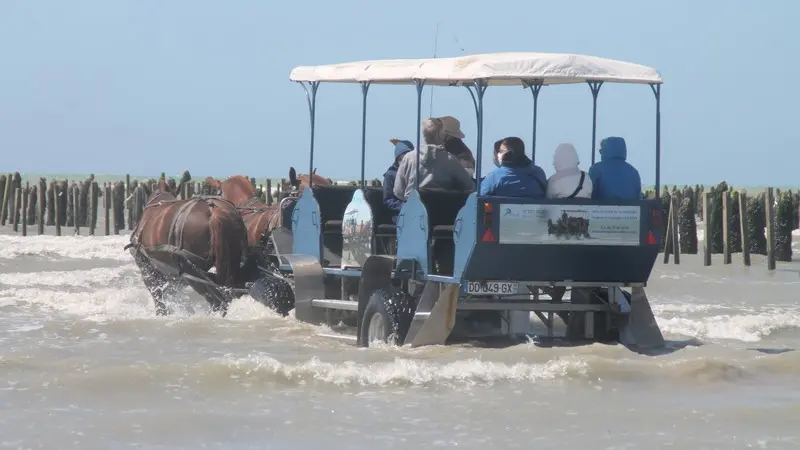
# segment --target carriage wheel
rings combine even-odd
[[[397,288],[392,287],[387,289],[379,289],[372,294],[365,309],[360,330],[360,340],[365,346],[369,346],[371,342],[379,341],[393,345],[402,345],[408,332],[413,316],[413,307],[411,299],[405,292]]]
[[[295,300],[292,288],[286,281],[270,277],[262,277],[252,284],[249,290],[249,295],[272,310],[285,317],[294,307]]]

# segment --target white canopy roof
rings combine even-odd
[[[363,61],[319,66],[302,66],[294,68],[290,75],[290,81],[356,83],[364,81],[387,84],[413,84],[416,79],[424,80],[429,85],[458,85],[469,84],[478,79],[485,79],[489,85],[522,85],[526,82],[540,81],[546,85],[598,81],[622,83],[658,84],[664,81],[655,69],[637,64],[585,55],[517,52],[474,55],[450,58],[407,59]]]

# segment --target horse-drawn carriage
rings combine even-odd
[[[663,346],[663,338],[651,310],[644,290],[658,254],[661,230],[661,212],[658,200],[602,201],[583,199],[537,199],[492,197],[430,189],[414,189],[395,221],[382,200],[382,188],[369,186],[364,178],[365,136],[362,132],[361,183],[357,186],[339,186],[314,180],[314,140],[317,90],[322,82],[360,83],[364,111],[361,131],[366,125],[367,95],[371,84],[402,84],[415,86],[417,95],[417,150],[420,146],[421,102],[424,85],[466,87],[472,98],[477,118],[476,179],[482,174],[483,96],[489,86],[516,85],[530,89],[533,99],[533,160],[535,152],[538,94],[544,85],[588,83],[593,97],[592,164],[595,158],[597,96],[603,83],[648,84],[656,98],[655,185],[660,189],[660,76],[654,68],[588,56],[533,53],[507,53],[436,59],[370,61],[293,69],[290,79],[301,84],[306,91],[311,122],[308,182],[302,187],[292,172],[293,185],[300,188],[298,197],[283,200],[282,223],[257,232],[266,237],[272,260],[291,282],[297,320],[334,325],[341,321],[355,328],[355,341],[364,347],[377,340],[414,346],[446,343],[459,338],[529,335],[532,331],[531,311],[546,325],[548,336],[554,336],[554,315],[564,320],[568,339],[614,339],[628,345]],[[564,222],[568,234],[572,223],[583,239],[559,239],[551,234],[564,211],[581,210],[580,223]]]

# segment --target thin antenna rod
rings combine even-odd
[[[433,58],[436,59],[437,57],[438,42],[439,28],[439,21],[436,24],[436,32],[435,36],[434,49]],[[433,116],[432,112],[434,87],[431,85],[430,92],[429,118]]]

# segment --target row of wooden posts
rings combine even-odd
[[[739,231],[741,248],[741,260],[743,265],[751,266],[751,236],[760,232],[760,230],[750,230],[754,225],[750,223],[751,216],[748,212],[749,199],[745,192],[736,192],[736,205],[730,192],[726,186],[723,191],[702,192],[699,197],[702,220],[705,226],[702,249],[704,266],[711,266],[715,246],[712,242],[713,232],[711,225],[714,219],[712,215],[716,208],[714,202],[721,202],[721,215],[722,235],[722,262],[726,265],[733,263],[732,255],[734,247],[731,241],[732,234]],[[664,218],[665,224],[663,238],[663,263],[668,264],[672,255],[673,264],[680,264],[680,254],[697,253],[697,244],[693,250],[684,251],[679,236],[679,211],[684,212],[681,208],[682,200],[688,204],[695,200],[685,200],[685,191],[682,196],[674,191],[672,194],[664,193],[661,203],[667,203],[668,211]],[[791,233],[793,226],[784,227],[783,233],[789,235],[783,237],[789,247],[788,255],[776,259],[775,198],[774,189],[769,187],[763,195],[764,225],[765,242],[764,249],[768,270],[775,270],[777,260],[791,261]],[[793,213],[798,222],[797,196],[795,197]],[[732,223],[732,212],[735,208],[738,215],[738,223]],[[688,226],[696,231],[696,223]],[[738,226],[738,230],[734,230],[731,226]],[[761,207],[760,201],[754,205]],[[691,197],[691,188],[688,193]]]
[[[118,234],[123,229],[133,230],[141,216],[148,196],[157,181],[151,179],[141,183],[136,180],[131,183],[130,176],[126,175],[126,182],[106,182],[100,185],[91,176],[82,182],[54,181],[48,185],[44,177],[33,187],[28,181],[23,185],[19,173],[4,175],[0,175],[0,225],[5,226],[8,222],[13,228],[14,232],[21,232],[22,236],[28,236],[28,227],[35,224],[39,235],[45,234],[45,225],[55,226],[55,236],[61,236],[63,227],[71,226],[75,235],[79,234],[82,226],[88,228],[89,235],[95,235],[99,212],[104,215],[104,235]],[[182,187],[179,198],[190,198],[196,194],[215,195],[205,183],[187,181]],[[265,190],[263,185],[258,185],[257,192],[265,203],[272,204],[274,197],[278,197],[285,180],[281,180],[273,196],[272,181],[267,178]],[[128,213],[127,225],[125,218],[126,209]],[[255,179],[251,177],[251,181],[255,186]]]
[[[5,225],[7,218],[16,233],[21,229],[22,236],[28,235],[28,226],[36,223],[39,234],[44,234],[45,223],[55,225],[55,235],[62,236],[62,226],[73,225],[73,234],[80,234],[81,225],[87,227],[89,235],[95,235],[99,212],[104,215],[104,235],[118,234],[124,229],[132,230],[139,221],[148,196],[156,182],[153,178],[144,182],[131,181],[128,174],[124,182],[98,184],[92,177],[80,183],[74,182],[70,185],[66,180],[51,182],[48,190],[46,181],[42,178],[37,185],[22,184],[20,174],[0,175],[0,225]],[[680,254],[697,253],[696,234],[696,217],[698,208],[705,227],[703,251],[704,265],[711,266],[713,252],[711,223],[716,201],[721,202],[722,242],[723,264],[732,264],[732,246],[729,241],[732,233],[731,212],[735,205],[739,217],[738,226],[741,237],[742,264],[751,266],[750,225],[748,221],[748,198],[745,192],[736,192],[737,204],[733,205],[730,189],[723,183],[724,187],[712,188],[710,192],[702,192],[702,188],[685,188],[662,193],[663,229],[663,261],[668,264],[672,255],[673,264],[680,264]],[[787,260],[775,257],[775,197],[773,188],[768,188],[763,195],[764,223],[766,227],[766,256],[768,270],[775,270],[777,260]],[[679,228],[679,211],[684,214],[687,204],[691,207],[688,216],[692,224],[686,235],[695,235],[695,242],[682,247]],[[190,178],[182,186],[180,198],[190,198],[196,194],[215,195],[205,183],[191,182]],[[272,204],[274,200],[271,180],[266,179],[266,189],[259,185],[257,191],[265,203]],[[285,181],[277,185],[277,195]],[[124,217],[126,209],[128,213],[127,225]],[[169,178],[169,183],[174,185],[175,181]],[[698,200],[700,205],[691,205]],[[255,178],[250,181],[255,185]]]

